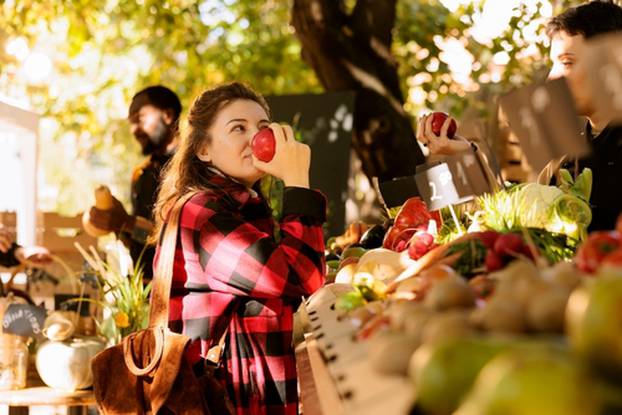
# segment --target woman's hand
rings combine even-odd
[[[283,125],[276,123],[272,123],[268,126],[274,133],[276,144],[275,154],[272,160],[268,162],[262,162],[253,155],[253,163],[258,169],[283,180],[285,185],[298,187],[309,188],[309,172],[311,156],[311,151],[309,146],[295,140],[293,129],[288,125]]]
[[[29,247],[19,247],[15,252],[15,256],[18,261],[23,264],[39,267],[47,265],[51,263],[53,259],[50,253],[46,248],[39,246],[31,246]]]
[[[464,138],[456,134],[452,140],[447,135],[447,134],[452,118],[448,117],[443,124],[439,135],[434,134],[432,130],[432,114],[421,116],[418,122],[416,136],[417,140],[428,147],[431,155],[452,155],[466,150],[470,148],[470,143]]]

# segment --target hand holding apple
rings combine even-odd
[[[274,156],[276,149],[276,142],[275,137],[273,131],[269,128],[264,128],[257,132],[254,136],[251,141],[251,147],[252,151],[256,158],[264,162],[268,162],[272,160]]]
[[[305,144],[296,141],[291,126],[287,125],[281,125],[277,123],[270,123],[269,128],[274,138],[274,151],[271,158],[272,148],[272,143],[270,134],[266,132],[262,133],[259,137],[255,136],[251,141],[250,145],[253,152],[253,162],[256,168],[283,180],[286,186],[309,188],[309,174],[311,155],[310,147]]]
[[[447,114],[443,112],[433,112],[431,115],[431,129],[433,133],[437,136],[446,135],[448,138],[453,139],[456,133],[457,129],[457,125],[454,119]],[[445,128],[443,131],[443,126]],[[445,131],[445,133],[442,132]]]
[[[456,121],[445,113],[441,112],[435,112],[424,116],[419,119],[416,136],[418,141],[425,145],[429,148],[431,154],[440,154],[451,155],[468,149],[470,144],[466,139],[456,134],[457,128]]]

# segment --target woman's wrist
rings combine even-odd
[[[309,178],[307,177],[284,177],[283,180],[285,186],[290,187],[297,187],[304,188],[308,189],[310,187],[309,184]]]

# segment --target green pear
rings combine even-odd
[[[597,395],[591,387],[591,383],[580,370],[580,366],[566,354],[551,350],[531,350],[528,354],[523,350],[513,350],[499,355],[489,362],[481,371],[471,391],[454,415],[532,415],[536,414],[557,415],[594,415],[599,413],[600,405]]]
[[[409,374],[415,385],[417,407],[422,409],[424,413],[437,414],[451,414],[458,406],[462,398],[470,388],[481,368],[496,355],[509,347],[509,341],[480,337],[464,337],[462,338],[449,338],[436,342],[422,345],[412,356],[409,366]]]
[[[572,347],[598,371],[617,380],[622,380],[622,276],[618,275],[599,275],[590,284],[586,284],[573,291],[566,309],[566,328]]]

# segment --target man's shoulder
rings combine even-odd
[[[145,171],[151,168],[152,168],[152,163],[150,158],[146,158],[134,167],[132,173],[132,182],[134,182],[138,180],[144,175]]]

